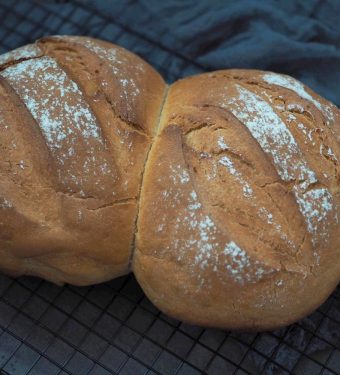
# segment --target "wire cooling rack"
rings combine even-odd
[[[73,374],[77,375],[90,374],[164,374],[191,375],[204,373],[213,375],[244,374],[278,374],[329,375],[340,374],[340,287],[335,291],[325,304],[310,316],[291,326],[268,333],[238,333],[207,329],[187,325],[165,316],[148,301],[132,276],[123,277],[101,285],[81,288],[69,286],[61,287],[33,278],[22,278],[15,280],[0,274],[0,367],[3,374]],[[103,38],[126,47],[142,56],[160,71],[169,82],[190,74],[204,71],[208,69],[192,61],[172,47],[162,45],[156,40],[151,40],[124,20],[124,14],[133,11],[137,1],[125,1],[115,2],[115,8],[111,15],[101,14],[90,1],[55,2],[41,1],[12,1],[0,0],[0,53],[30,42],[44,35],[53,34],[80,34]]]

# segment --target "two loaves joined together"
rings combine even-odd
[[[288,324],[304,316],[321,304],[338,284],[340,277],[340,226],[339,222],[340,192],[339,162],[340,158],[340,111],[290,76],[251,70],[227,70],[204,74],[180,80],[168,87],[158,73],[143,60],[122,48],[92,38],[55,36],[47,38],[0,56],[0,269],[12,275],[35,275],[57,283],[84,285],[102,282],[132,271],[150,300],[163,311],[179,319],[196,324],[234,329],[268,329]]]

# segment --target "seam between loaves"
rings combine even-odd
[[[133,237],[130,254],[128,264],[128,271],[131,271],[133,259],[136,248],[136,242],[138,230],[138,224],[140,208],[141,195],[143,186],[144,176],[148,161],[151,150],[154,144],[154,142],[158,135],[163,114],[163,109],[167,100],[168,94],[171,85],[167,85],[164,91],[163,98],[161,103],[159,112],[154,133],[148,149],[143,167],[143,169],[141,173],[139,189],[137,199],[137,209],[136,216],[134,224],[134,232]]]

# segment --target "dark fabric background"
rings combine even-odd
[[[340,106],[340,0],[269,0],[265,1],[253,0],[228,1],[224,0],[205,1],[189,0],[141,0],[133,3],[128,7],[124,6],[124,12],[119,14],[123,1],[119,0],[98,1],[90,2],[99,9],[110,15],[118,16],[136,30],[185,56],[205,69],[213,70],[238,67],[263,69],[287,73],[301,80],[323,96]]]

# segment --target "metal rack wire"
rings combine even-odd
[[[165,316],[149,302],[131,275],[97,286],[78,288],[70,286],[58,287],[38,279],[22,278],[15,280],[0,274],[0,367],[3,374],[166,374],[189,375],[205,373],[212,374],[320,374],[325,375],[340,374],[340,287],[336,290],[326,303],[310,316],[289,327],[266,333],[235,333],[201,328],[187,325]],[[142,56],[160,71],[169,83],[185,75],[204,71],[209,68],[192,61],[177,51],[148,38],[142,31],[136,30],[119,15],[124,14],[135,6],[136,1],[125,1],[115,4],[119,8],[111,15],[102,14],[88,1],[56,2],[36,1],[21,1],[11,2],[0,0],[0,53],[30,42],[43,35],[52,34],[79,34],[103,38],[124,46]]]

